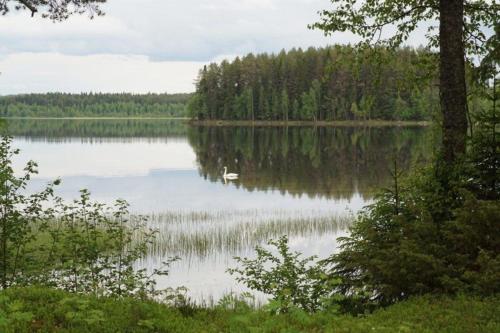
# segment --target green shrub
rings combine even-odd
[[[397,191],[385,191],[359,217],[352,229],[349,237],[341,239],[341,251],[324,261],[330,268],[330,277],[342,280],[338,289],[334,290],[350,297],[350,311],[357,303],[387,305],[414,295],[420,295],[428,293],[448,293],[471,292],[487,295],[500,292],[500,259],[499,255],[500,243],[500,225],[497,220],[500,215],[500,202],[479,200],[472,192],[467,191],[467,182],[444,185],[436,175],[434,168],[428,168],[407,179]]]
[[[158,296],[154,279],[155,275],[164,275],[169,272],[165,269],[157,269],[152,272],[135,268],[137,261],[145,257],[157,231],[146,228],[145,221],[142,217],[131,219],[128,210],[128,204],[122,200],[117,200],[115,205],[111,207],[91,201],[89,192],[82,189],[80,198],[68,204],[54,195],[54,189],[61,181],[56,180],[39,193],[25,194],[31,176],[37,172],[35,163],[30,161],[24,169],[25,173],[22,177],[15,177],[11,159],[20,152],[11,148],[12,138],[4,137],[0,142],[0,289],[5,289],[15,286],[43,285],[58,288],[77,293],[90,293],[97,295],[151,297]],[[164,263],[166,268],[178,258],[173,258]]]
[[[300,258],[301,254],[296,252],[292,253],[289,248],[287,236],[279,239],[267,241],[269,245],[277,249],[277,254],[260,246],[255,247],[257,257],[253,259],[236,257],[237,262],[243,267],[234,268],[227,270],[232,274],[238,275],[236,281],[242,282],[250,288],[272,296],[272,300],[267,307],[274,313],[280,313],[287,312],[294,307],[310,312],[318,310],[322,307],[327,291],[326,276],[321,266],[315,262],[316,257]]]

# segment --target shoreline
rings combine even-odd
[[[60,120],[180,120],[189,121],[192,119],[188,117],[0,117],[1,120]]]
[[[399,121],[377,120],[356,121],[352,120],[334,121],[261,121],[239,120],[190,120],[189,124],[194,126],[237,127],[299,127],[303,126],[316,127],[353,127],[357,126],[362,127],[426,127],[431,125],[432,121]]]
[[[255,121],[247,120],[197,120],[186,117],[0,117],[1,120],[76,120],[101,120],[105,121],[110,120],[170,120],[183,121],[192,126],[209,127],[427,127],[431,125],[433,121],[404,121],[382,120],[352,120],[330,121],[282,121],[278,120],[268,121],[259,120]]]

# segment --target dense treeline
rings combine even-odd
[[[46,94],[31,94],[0,97],[0,116],[5,117],[132,117],[136,116],[165,117],[186,117],[186,105],[191,95],[187,94],[129,94],[125,93],[117,94],[86,93],[82,94],[50,93]]]
[[[233,62],[223,61],[219,64],[213,63],[201,69],[197,82],[197,91],[189,105],[190,115],[199,119],[289,120],[368,120],[372,119],[393,120],[427,120],[438,106],[438,92],[435,75],[429,75],[429,68],[434,66],[434,55],[423,49],[406,48],[390,51],[384,49],[370,50],[361,50],[348,46],[336,46],[325,48],[294,49],[276,54],[248,55],[242,58],[236,58]]]

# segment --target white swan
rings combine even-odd
[[[227,173],[227,168],[225,165],[224,170],[223,178],[226,179],[232,180],[233,179],[238,179],[238,177],[239,175],[235,173]]]

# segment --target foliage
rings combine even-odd
[[[167,268],[178,258],[173,258],[164,263],[164,269],[156,269],[150,272],[143,268],[137,267],[137,263],[145,257],[156,236],[156,231],[147,228],[145,218],[141,217],[129,218],[128,205],[124,200],[118,200],[112,210],[101,204],[90,201],[90,194],[83,189],[80,199],[74,201],[73,205],[67,205],[60,202],[56,205],[56,214],[53,221],[48,224],[46,231],[51,246],[47,248],[44,243],[39,250],[39,256],[46,254],[45,268],[50,268],[50,273],[40,283],[77,293],[91,293],[97,295],[152,297],[160,293],[156,288],[155,276],[168,274]],[[40,278],[44,272],[38,272]]]
[[[325,263],[329,265],[332,278],[343,280],[336,292],[340,292],[351,297],[351,307],[357,303],[385,305],[416,295],[431,293],[448,293],[471,292],[487,295],[500,292],[500,251],[500,226],[497,221],[500,214],[500,203],[496,201],[485,201],[477,199],[473,192],[468,191],[467,175],[461,170],[456,171],[459,176],[450,176],[450,179],[462,179],[450,188],[443,185],[435,168],[428,168],[407,179],[396,191],[384,191],[360,216],[358,221],[353,226],[349,237],[343,238],[340,253],[332,255]]]
[[[332,47],[322,48],[294,49],[276,54],[249,54],[241,59],[237,58],[232,62],[224,61],[219,64],[213,63],[203,68],[199,73],[196,92],[189,104],[190,116],[200,119],[261,120],[319,120],[367,120],[372,119],[395,120],[427,120],[431,118],[437,106],[438,95],[435,85],[436,75],[429,74],[428,67],[436,62],[434,54],[424,49],[403,48],[393,51],[383,48],[372,50],[337,45]],[[406,105],[406,112],[398,116],[393,111],[399,97]]]
[[[236,332],[246,333],[255,332],[269,333],[274,332],[388,332],[495,332],[500,330],[500,300],[496,297],[482,299],[471,297],[440,298],[434,297],[415,298],[377,311],[372,314],[356,317],[325,312],[310,314],[297,309],[281,315],[272,315],[264,310],[255,310],[238,301],[229,307],[225,302],[212,309],[207,309],[194,307],[188,312],[153,302],[127,298],[121,299],[76,295],[54,290],[38,288],[18,289],[14,288],[0,293],[0,331],[7,333],[48,332],[99,332],[103,333],[128,332],[144,333],[149,332],[161,333]]]
[[[16,178],[12,165],[12,158],[20,152],[16,149],[11,149],[12,138],[5,137],[0,143],[0,228],[1,232],[0,239],[0,286],[3,290],[17,283],[25,283],[31,279],[31,272],[36,269],[32,267],[36,264],[35,251],[27,245],[35,240],[35,234],[34,227],[37,222],[42,221],[46,212],[41,205],[54,194],[54,186],[58,184],[57,180],[49,185],[43,191],[29,195],[23,193],[32,175],[36,173],[36,163],[29,161],[24,170],[24,175]]]
[[[79,94],[50,93],[46,94],[37,94],[17,95],[0,97],[0,117],[52,117],[56,118],[65,117],[183,117],[187,115],[186,106],[191,94],[146,94],[142,95],[128,94]]]
[[[494,33],[484,44],[485,55],[482,59],[478,68],[478,79],[484,82],[489,79],[493,79],[497,76],[498,72],[498,65],[500,61],[500,23],[497,21],[494,27]],[[495,82],[492,86],[496,87]]]
[[[435,0],[420,1],[416,0],[404,0],[390,1],[376,0],[370,1],[348,0],[331,0],[334,9],[320,11],[320,21],[310,26],[321,30],[328,34],[338,31],[349,31],[361,37],[364,44],[383,44],[392,47],[399,47],[411,37],[411,33],[423,22],[429,23],[427,29],[427,37],[431,48],[439,45],[439,39],[435,32],[438,28],[437,24],[440,20],[440,12],[439,1]],[[481,0],[464,1],[464,35],[466,49],[470,55],[485,55],[488,51],[484,29],[493,27],[497,22],[500,5],[494,2]],[[391,32],[389,37],[383,30]]]
[[[13,8],[16,10],[30,10],[32,17],[38,12],[40,12],[43,18],[47,18],[53,21],[62,21],[75,14],[81,14],[88,13],[90,18],[97,16],[105,15],[100,8],[100,4],[106,3],[106,0],[66,0],[62,1],[46,0],[0,0],[0,14],[5,15]]]
[[[500,124],[500,118],[496,109],[497,107],[499,93],[497,85],[497,77],[493,73],[493,84],[491,88],[485,89],[482,92],[489,105],[485,106],[473,114],[475,123],[473,129],[470,152],[468,156],[468,160],[470,168],[468,172],[471,176],[469,182],[473,190],[481,198],[492,200],[500,200],[500,137],[498,132],[498,128]]]
[[[500,118],[497,110],[499,97],[498,76],[498,72],[500,61],[500,23],[497,22],[495,26],[495,32],[485,44],[486,55],[481,61],[480,65],[471,73],[472,79],[478,83],[474,87],[476,88],[480,87],[483,89],[474,89],[471,94],[471,102],[473,110],[472,115],[474,124],[470,129],[472,135],[470,152],[468,156],[468,165],[472,167],[467,171],[471,176],[470,182],[474,192],[477,193],[480,198],[494,200],[500,199],[500,155],[500,138],[498,134],[498,130],[500,125]],[[484,101],[481,105],[475,101],[478,97]]]
[[[34,284],[40,284],[78,293],[91,293],[95,295],[102,295],[152,297],[157,295],[154,276],[167,274],[166,269],[157,269],[151,272],[137,267],[138,260],[144,258],[157,232],[147,229],[144,219],[129,220],[128,205],[124,200],[118,200],[113,208],[90,200],[90,194],[85,190],[81,190],[81,197],[69,205],[54,195],[54,187],[60,184],[58,180],[50,184],[46,189],[34,194],[25,194],[26,187],[32,175],[36,173],[36,164],[32,162],[27,163],[24,176],[16,177],[10,160],[20,151],[11,149],[11,138],[5,136],[0,144],[0,288],[5,289],[15,286],[26,286]],[[176,257],[165,262],[166,268]]]
[[[291,253],[288,244],[288,238],[284,236],[277,240],[269,240],[268,245],[276,248],[278,255],[260,246],[255,247],[257,257],[253,259],[236,257],[235,259],[242,267],[228,269],[229,274],[237,275],[236,280],[243,283],[252,290],[260,291],[273,297],[268,307],[274,313],[280,313],[287,312],[296,307],[308,312],[312,312],[321,308],[323,299],[327,292],[328,285],[323,283],[326,277],[321,266],[314,262],[316,257],[301,258],[301,253]]]

